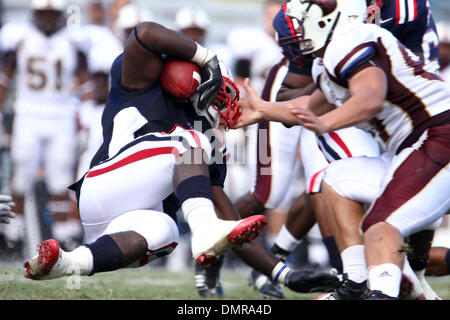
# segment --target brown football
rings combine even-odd
[[[161,87],[169,94],[178,99],[187,99],[194,95],[201,81],[200,69],[196,64],[190,61],[182,60],[174,58],[168,58],[164,63],[160,79]]]

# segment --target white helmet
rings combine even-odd
[[[31,9],[34,10],[49,10],[64,11],[66,7],[65,1],[63,0],[31,0]]]
[[[299,35],[301,39],[299,45],[302,54],[309,54],[322,48],[332,37],[334,31],[341,28],[356,22],[362,23],[365,22],[367,12],[366,1],[360,0],[293,0],[287,3],[286,15],[298,20],[300,24],[299,29]]]
[[[177,11],[175,19],[175,25],[178,30],[181,30],[187,28],[197,28],[201,29],[206,30],[210,22],[209,17],[206,11],[200,8],[184,7]]]
[[[123,30],[127,29],[132,28],[141,22],[145,21],[149,21],[153,20],[153,15],[150,11],[140,8],[133,4],[129,4],[119,9],[118,17],[116,22],[116,26],[119,30]]]
[[[231,128],[238,120],[240,113],[238,104],[239,98],[239,90],[229,70],[223,61],[219,60],[219,64],[223,80],[223,85],[212,104],[207,109],[199,109],[196,103],[198,96],[196,93],[192,99],[194,108],[197,114],[206,118],[213,128],[216,128],[222,120],[226,128]]]

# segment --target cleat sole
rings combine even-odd
[[[42,242],[39,247],[37,259],[33,258],[25,262],[24,265],[26,272],[25,277],[31,279],[37,280],[49,274],[55,264],[58,261],[60,250],[59,242],[53,239],[49,239]]]
[[[242,221],[229,233],[227,237],[229,242],[235,245],[243,245],[252,241],[258,237],[264,228],[267,223],[266,217],[263,215],[256,215],[247,218]]]

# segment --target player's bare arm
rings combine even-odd
[[[13,51],[7,51],[2,57],[2,62],[0,74],[0,107],[2,107],[7,94],[11,79],[12,78],[16,68],[16,53]]]
[[[316,87],[311,77],[306,76],[298,74],[292,72],[288,72],[279,91],[277,95],[277,101],[286,101],[306,95],[310,95],[315,91]]]
[[[139,89],[144,88],[157,82],[159,78],[162,68],[162,62],[161,53],[180,58],[192,61],[199,65],[201,69],[202,83],[197,89],[198,95],[196,102],[200,109],[209,107],[215,98],[223,83],[218,60],[216,54],[200,45],[183,34],[179,32],[165,28],[164,26],[151,22],[144,22],[137,25],[125,44],[123,64],[122,83],[125,87],[133,89]]]
[[[299,108],[292,110],[305,127],[315,132],[319,135],[328,132],[352,126],[371,118],[382,111],[384,101],[387,91],[387,82],[385,72],[376,67],[369,67],[355,73],[349,82],[349,88],[351,96],[341,107],[334,109],[319,116],[309,108],[307,110]]]
[[[239,128],[256,123],[262,120],[275,121],[281,122],[287,125],[297,125],[301,123],[298,118],[290,112],[289,108],[293,105],[299,108],[306,108],[309,100],[309,96],[302,96],[295,99],[284,102],[271,102],[263,101],[249,84],[249,79],[246,79],[244,83],[244,89],[248,92],[248,96],[244,99],[239,101],[239,103],[241,114],[234,128]]]

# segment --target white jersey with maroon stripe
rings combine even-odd
[[[73,116],[75,106],[69,102],[73,94],[73,78],[77,65],[77,46],[66,27],[48,37],[31,24],[25,23],[12,23],[4,26],[0,33],[0,46],[3,52],[16,51],[16,96],[15,111],[19,114],[25,114],[37,117]]]
[[[354,71],[368,66],[376,66],[384,70],[388,83],[388,90],[383,111],[369,121],[362,123],[358,126],[373,133],[386,151],[396,152],[404,140],[420,125],[432,117],[448,110],[450,106],[450,92],[444,83],[435,75],[426,71],[422,62],[405,47],[388,31],[372,24],[358,24],[355,28],[335,32],[332,40],[326,50],[323,62],[326,72],[313,71],[314,79],[329,102],[339,107],[343,103],[349,98],[348,83],[350,77]]]

